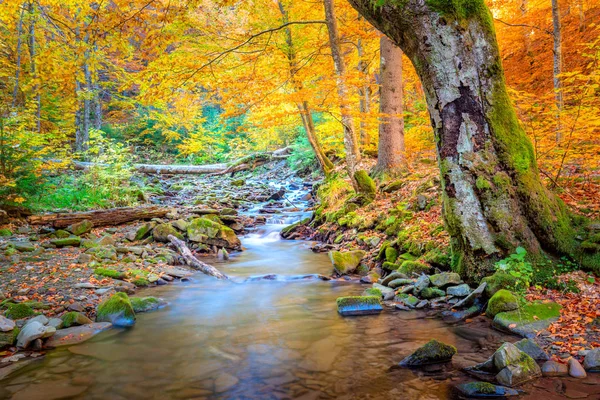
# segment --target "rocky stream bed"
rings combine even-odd
[[[314,182],[296,177],[281,162],[252,173],[216,177],[154,178],[155,194],[148,201],[171,208],[165,217],[108,227],[95,227],[85,220],[62,230],[16,223],[0,230],[0,399],[153,399],[249,398],[264,399],[447,399],[457,397],[519,396],[525,399],[600,399],[599,349],[580,354],[581,364],[576,358],[552,359],[544,350],[544,329],[559,313],[553,304],[539,303],[524,311],[496,277],[471,287],[452,272],[424,269],[415,261],[392,266],[398,255],[375,240],[363,243],[363,249],[345,249],[343,244],[325,244],[309,240],[316,233],[306,226],[313,208]],[[215,267],[230,279],[219,280],[191,269],[170,242],[169,235],[183,239],[197,259]]]

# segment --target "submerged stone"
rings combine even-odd
[[[350,274],[354,272],[360,263],[366,252],[359,250],[346,252],[332,251],[329,252],[329,257],[333,265],[336,272],[341,275]]]
[[[141,313],[155,310],[167,304],[163,299],[153,297],[142,297],[144,298],[136,297],[130,298],[133,309],[135,313]]]
[[[417,367],[425,365],[449,362],[456,353],[457,351],[455,347],[450,345],[445,344],[436,340],[432,340],[419,348],[409,356],[404,359],[398,364],[403,367]]]
[[[58,330],[51,338],[47,340],[46,345],[48,347],[56,347],[76,344],[81,343],[93,337],[103,331],[110,328],[113,324],[106,322],[99,322]]]
[[[514,396],[518,396],[519,392],[514,389],[502,386],[495,385],[487,382],[470,382],[454,386],[460,395],[469,397],[470,398],[500,398]]]
[[[586,378],[587,374],[586,374],[585,370],[578,360],[572,357],[568,360],[569,375],[572,377],[581,379]]]
[[[336,300],[338,312],[344,316],[352,316],[376,314],[380,313],[383,309],[381,304],[380,297],[374,296],[351,296],[347,297],[341,297]]]

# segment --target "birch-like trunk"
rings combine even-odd
[[[19,87],[20,83],[21,63],[22,44],[23,28],[23,23],[24,11],[25,5],[22,6],[17,26],[17,39],[16,58],[15,81],[13,92],[12,107],[16,107],[18,100]]]
[[[343,126],[347,168],[356,190],[356,183],[354,179],[354,173],[360,160],[360,153],[352,116],[351,115],[349,105],[349,94],[346,82],[346,69],[340,46],[338,29],[333,0],[324,0],[325,13],[328,30],[331,53],[334,63],[337,81],[337,89],[340,105],[341,122]]]
[[[562,34],[561,27],[560,10],[558,0],[552,0],[553,35],[553,82],[555,94],[555,104],[557,111],[556,117],[557,121],[556,134],[556,142],[560,143],[562,135],[562,130],[561,113],[563,109],[564,103],[562,89],[562,81],[560,76],[563,71],[562,44]]]
[[[368,64],[364,59],[364,48],[360,37],[357,42],[357,53],[359,59],[357,69],[361,74],[364,82],[363,86],[359,87],[359,109],[361,114],[360,119],[359,131],[361,143],[365,148],[371,145],[371,139],[367,127],[366,119],[370,111],[370,99],[369,72]]]
[[[36,130],[39,134],[41,131],[41,97],[36,68],[36,52],[35,29],[36,16],[35,15],[35,6],[34,2],[29,2],[29,28],[28,43],[30,59],[30,70],[31,76],[34,81],[33,92],[35,94],[36,110]]]
[[[405,159],[404,154],[405,150],[404,133],[403,102],[402,55],[402,50],[397,46],[386,36],[382,36],[380,40],[380,75],[381,79],[380,94],[380,113],[378,157],[375,173],[387,176],[395,176],[405,168]]]
[[[523,246],[534,256],[546,252],[556,254],[571,254],[578,249],[570,214],[563,203],[544,187],[539,175],[532,144],[520,125],[508,95],[492,17],[483,0],[456,3],[409,0],[398,2],[387,1],[379,8],[370,0],[350,0],[351,4],[366,18],[403,49],[414,65],[423,85],[436,141],[443,191],[443,212],[453,251],[453,268],[473,281],[493,271],[495,262],[514,252],[517,246]]]

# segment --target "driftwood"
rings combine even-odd
[[[86,212],[62,213],[35,215],[28,217],[29,224],[34,225],[50,225],[56,228],[64,228],[75,223],[85,220],[90,220],[95,227],[121,224],[127,222],[138,220],[144,220],[163,217],[169,212],[170,208],[152,206],[150,207],[130,207],[116,208],[104,210],[98,210]]]
[[[229,278],[214,267],[199,260],[194,256],[183,240],[181,240],[172,235],[168,235],[167,237],[179,252],[185,261],[187,265],[202,272],[206,274],[222,280],[228,280]]]

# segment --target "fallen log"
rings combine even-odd
[[[181,240],[172,235],[168,235],[167,237],[181,255],[185,261],[186,265],[187,265],[204,273],[205,274],[209,275],[221,280],[228,280],[229,278],[214,267],[201,261],[194,256],[183,240]]]
[[[75,223],[85,220],[90,220],[95,227],[117,225],[128,222],[139,220],[145,220],[164,217],[171,209],[168,208],[152,206],[150,207],[126,207],[84,212],[62,213],[56,213],[36,215],[29,216],[27,219],[30,225],[50,225],[56,228],[64,228]]]

